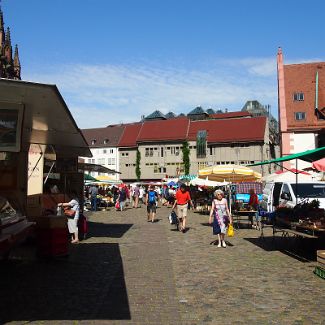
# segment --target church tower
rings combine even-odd
[[[4,26],[3,12],[0,7],[0,78],[14,79],[21,80],[21,66],[19,56],[18,47],[16,44],[15,48],[14,59],[13,56],[11,38],[10,28],[8,26],[6,32]]]

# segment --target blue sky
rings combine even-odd
[[[176,113],[188,112],[199,104],[205,108],[227,108],[231,111],[241,109],[247,99],[257,99],[263,104],[271,104],[273,115],[277,115],[276,55],[278,46],[282,46],[286,63],[325,61],[325,49],[323,21],[325,2],[320,0],[299,1],[211,0],[115,0],[2,0],[2,6],[6,25],[11,27],[12,42],[19,44],[23,79],[34,81],[57,84],[75,119],[81,128],[99,127],[114,123],[135,121],[157,109],[165,113],[172,111]]]

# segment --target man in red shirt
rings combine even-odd
[[[186,220],[188,203],[190,203],[192,207],[194,207],[189,193],[186,188],[186,184],[182,184],[179,190],[177,191],[175,196],[176,198],[172,208],[175,209],[175,208],[177,204],[177,213],[180,224],[179,230],[184,233],[186,229]]]

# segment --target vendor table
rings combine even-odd
[[[234,210],[233,213],[233,215],[236,219],[236,228],[239,229],[240,221],[242,216],[248,217],[248,220],[252,222],[252,219],[258,211],[250,210]]]

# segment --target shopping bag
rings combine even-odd
[[[118,210],[120,209],[120,205],[118,200],[115,205],[115,209]]]
[[[234,229],[232,224],[229,224],[227,232],[228,237],[233,237],[234,235]]]

